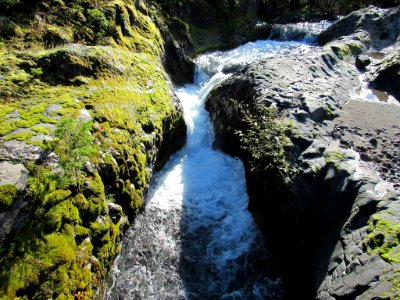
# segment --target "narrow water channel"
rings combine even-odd
[[[270,257],[252,217],[247,209],[248,205],[244,169],[241,161],[212,148],[213,134],[209,118],[204,106],[206,96],[214,86],[229,76],[229,73],[259,58],[280,55],[291,55],[304,51],[308,51],[313,47],[305,42],[256,41],[229,51],[208,53],[197,58],[197,65],[194,84],[177,88],[177,93],[183,105],[188,131],[187,145],[172,157],[160,173],[155,174],[147,199],[146,211],[138,216],[126,235],[120,255],[116,258],[108,284],[108,289],[105,299],[280,299],[282,294],[280,278],[271,278],[269,268]]]

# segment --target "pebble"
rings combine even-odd
[[[376,138],[373,138],[368,141],[372,144],[370,145],[372,145],[376,147],[378,143],[378,142]]]

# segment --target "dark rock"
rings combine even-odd
[[[336,22],[329,28],[318,36],[318,41],[322,46],[334,40],[348,36],[361,31],[366,32],[370,40],[372,46],[377,49],[381,49],[398,41],[400,30],[400,24],[398,21],[400,14],[400,7],[392,9],[382,9],[371,6],[352,13]]]
[[[117,224],[123,215],[124,215],[123,210],[121,206],[117,204],[108,202],[107,205],[108,213],[110,217],[114,224]]]
[[[360,156],[360,157],[363,161],[367,161],[368,162],[372,160],[370,156],[369,155],[365,153],[361,153]]]
[[[352,89],[359,84],[352,55],[368,50],[369,42],[378,47],[388,46],[397,39],[398,30],[381,38],[380,32],[388,31],[397,19],[398,9],[388,10],[369,8],[344,18],[329,30],[331,36],[325,40],[333,43],[315,52],[287,58],[273,58],[252,63],[223,82],[210,93],[206,105],[214,125],[216,145],[232,154],[238,155],[244,160],[250,200],[249,209],[263,219],[263,231],[273,251],[281,263],[285,275],[284,279],[290,290],[296,290],[294,294],[288,293],[288,298],[349,299],[366,298],[372,290],[377,297],[390,292],[389,286],[382,283],[375,289],[376,283],[387,271],[393,275],[394,266],[370,250],[366,241],[371,238],[373,220],[387,209],[398,211],[394,205],[400,197],[391,186],[376,175],[371,163],[361,162],[354,150],[344,149],[342,145],[359,149],[362,159],[376,163],[382,141],[390,133],[371,123],[357,106],[350,108],[346,103],[351,99]],[[266,168],[262,171],[255,171],[250,164],[251,154],[241,147],[235,131],[245,132],[248,118],[257,118],[265,104],[267,98],[268,105],[276,106],[295,128],[290,136],[293,146],[285,149],[287,156],[298,171],[289,183],[281,181]],[[348,119],[339,118],[330,126],[329,120],[342,110],[349,113]],[[300,245],[296,256],[290,249],[292,244]],[[390,107],[381,106],[381,116]],[[386,207],[381,202],[392,195]],[[371,108],[371,112],[378,109],[375,103]],[[357,111],[355,118],[350,114]],[[341,40],[331,40],[340,36]],[[391,220],[386,214],[384,219]],[[262,170],[265,166],[256,166]],[[280,228],[279,233],[274,228]]]
[[[155,165],[155,169],[157,170],[161,169],[168,159],[170,155],[176,152],[186,144],[186,133],[187,127],[183,115],[183,109],[181,104],[179,100],[175,94],[174,99],[175,107],[177,111],[177,118],[173,120],[169,120],[167,119],[163,121],[163,130],[164,134],[161,146],[158,151],[157,160]]]
[[[22,32],[18,25],[13,22],[8,18],[3,16],[0,16],[0,36],[4,38],[11,38],[15,36],[21,36],[22,34]]]
[[[231,64],[233,65],[224,66],[223,70],[222,70],[224,74],[233,73],[239,72],[242,68],[243,70],[243,65],[239,64]]]
[[[376,89],[387,92],[394,97],[400,102],[400,54],[395,52],[394,54],[384,59],[379,63],[374,70],[373,74],[371,75],[372,79],[370,83],[370,87]]]
[[[370,144],[374,146],[375,148],[377,146],[378,142],[376,138],[373,138],[369,140]]]
[[[164,44],[165,54],[163,58],[163,63],[173,82],[179,85],[193,81],[194,67],[194,63],[190,57],[189,52],[193,51],[193,46],[188,29],[188,25],[181,21],[175,18],[171,18],[167,16],[163,16],[155,19],[157,25],[160,30],[164,40]]]
[[[170,75],[173,82],[178,85],[181,85],[185,83],[193,81],[194,68],[194,64],[184,49],[176,45],[172,40],[166,39],[165,50],[165,59],[164,63],[166,70]]]
[[[356,67],[360,70],[365,70],[365,68],[371,63],[371,59],[368,56],[364,55],[358,55],[355,62]]]

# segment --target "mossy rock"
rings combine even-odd
[[[8,18],[3,16],[0,16],[0,37],[6,38],[10,38],[12,37],[21,35],[21,30],[19,26]]]
[[[392,216],[389,214],[377,214],[372,217],[370,224],[370,232],[367,238],[367,243],[371,253],[376,253],[380,255],[384,260],[390,263],[400,263],[400,225],[397,221],[398,217],[398,214]]]
[[[114,257],[120,251],[121,233],[121,222],[126,222],[126,213],[132,217],[141,209],[159,147],[167,133],[183,117],[175,105],[168,77],[162,67],[163,43],[159,30],[146,14],[144,3],[139,10],[129,1],[50,1],[29,2],[21,0],[30,10],[28,16],[21,12],[21,25],[13,11],[19,4],[7,11],[11,14],[9,20],[19,26],[23,32],[22,38],[12,32],[0,47],[0,142],[9,139],[25,139],[27,144],[36,142],[43,148],[40,160],[29,165],[28,193],[26,197],[27,218],[0,244],[0,298],[12,299],[17,296],[23,299],[72,299],[78,294],[85,299],[93,298],[93,291],[99,287],[111,266]],[[90,167],[77,170],[83,182],[63,180],[66,173],[60,166],[64,158],[60,149],[54,150],[57,141],[53,132],[65,117],[78,118],[91,118],[93,125],[90,129],[91,143],[96,152],[87,156]],[[123,202],[123,210],[109,214],[106,195],[113,195],[116,202]],[[43,21],[40,26],[29,18],[42,10]],[[74,16],[72,24],[66,24],[67,16]],[[83,43],[63,45],[72,41]],[[48,139],[40,144],[40,139]],[[21,49],[16,50],[17,42]],[[48,155],[52,150],[56,154]]]

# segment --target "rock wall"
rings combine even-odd
[[[308,53],[288,58],[274,58],[253,63],[236,73],[218,86],[211,93],[206,104],[214,125],[217,146],[230,153],[241,157],[245,163],[251,209],[286,274],[287,299],[350,299],[393,298],[398,297],[398,259],[399,239],[397,233],[399,192],[392,187],[396,180],[395,176],[387,177],[385,182],[379,174],[380,166],[378,161],[371,162],[365,155],[369,142],[363,144],[363,149],[356,146],[360,138],[360,130],[370,125],[369,138],[373,138],[373,133],[390,131],[380,120],[394,118],[390,124],[397,124],[397,114],[388,115],[387,110],[396,110],[398,106],[385,103],[377,104],[371,108],[348,105],[361,102],[352,99],[363,90],[355,63],[362,54],[368,54],[373,61],[363,75],[369,77],[377,74],[380,64],[391,68],[393,57],[390,51],[397,51],[398,35],[375,36],[375,32],[389,32],[399,20],[398,9],[383,10],[372,7],[352,14],[337,23],[321,35],[320,39],[328,35],[332,37],[329,43]],[[377,56],[373,55],[378,44],[389,55]],[[374,121],[371,114],[381,109],[378,120]],[[389,139],[387,134],[385,139],[389,146],[397,141]],[[343,137],[347,134],[352,143],[347,143]],[[347,132],[342,134],[337,130],[341,126]],[[354,30],[343,24],[355,24]],[[337,41],[333,36],[342,36]]]
[[[88,299],[94,297],[120,248],[122,232],[141,208],[154,169],[161,166],[171,152],[185,144],[186,132],[182,109],[162,64],[165,53],[164,42],[160,32],[150,18],[150,11],[143,1],[138,1],[135,5],[128,1],[56,1],[1,1],[0,28],[0,285],[0,299],[9,299],[17,297],[23,299]]]

